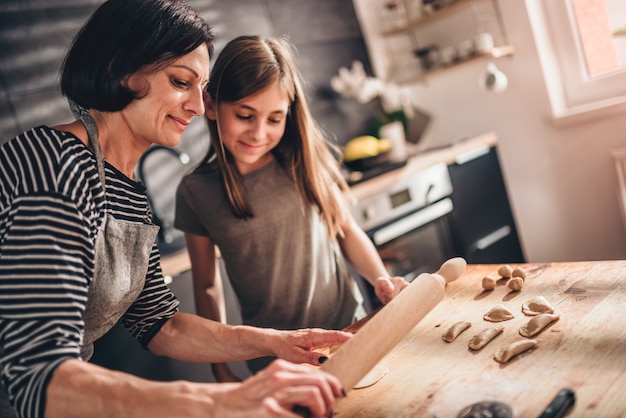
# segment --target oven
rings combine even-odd
[[[410,282],[422,272],[436,272],[443,262],[455,255],[454,245],[451,230],[450,217],[453,207],[451,196],[452,186],[447,165],[442,162],[419,171],[397,182],[390,188],[360,199],[352,209],[352,213],[357,223],[367,234],[377,248],[390,275],[403,277]],[[362,280],[362,287],[369,296],[370,309],[380,306],[371,286]]]

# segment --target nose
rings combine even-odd
[[[190,91],[190,95],[188,100],[186,104],[185,110],[191,111],[195,116],[199,115],[203,115],[205,111],[205,107],[203,97],[203,88],[195,88]]]
[[[251,136],[256,140],[260,140],[264,139],[267,134],[267,128],[263,122],[262,121],[258,121],[254,123],[253,124],[251,128]]]

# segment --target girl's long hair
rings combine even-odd
[[[287,39],[278,37],[262,38],[255,36],[241,36],[227,43],[215,61],[207,90],[214,100],[217,111],[221,102],[234,103],[260,92],[277,82],[288,96],[290,103],[284,134],[279,143],[271,152],[292,179],[303,204],[307,202],[316,206],[325,222],[331,237],[343,234],[340,225],[344,216],[345,204],[341,193],[347,193],[349,189],[342,175],[338,161],[333,152],[338,152],[336,145],[327,140],[311,114],[302,88],[301,77],[297,69],[293,46]],[[211,140],[208,154],[201,164],[211,164],[219,169],[223,186],[234,215],[244,219],[255,216],[247,198],[233,156],[221,142],[219,122],[207,118]]]

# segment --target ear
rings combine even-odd
[[[217,118],[217,103],[213,100],[212,96],[209,92],[205,92],[204,95],[205,109],[205,113],[206,117],[212,120],[216,120]]]

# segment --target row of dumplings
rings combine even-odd
[[[525,325],[520,328],[519,332],[523,337],[530,338],[538,334],[551,323],[559,319],[560,315],[554,313],[554,309],[548,301],[542,296],[538,296],[529,300],[523,304],[521,309],[524,314],[532,317]],[[514,356],[532,348],[537,345],[537,341],[529,339],[522,339],[499,349],[494,356],[495,360],[502,363],[506,363]],[[482,348],[503,332],[504,326],[494,326],[485,329],[473,336],[469,341],[468,345],[471,350],[478,350]],[[488,312],[484,314],[483,319],[490,322],[501,322],[513,319],[515,315],[507,308],[502,304],[492,307]],[[444,341],[449,343],[454,341],[462,332],[471,327],[472,323],[468,321],[460,321],[449,327],[442,337]]]

